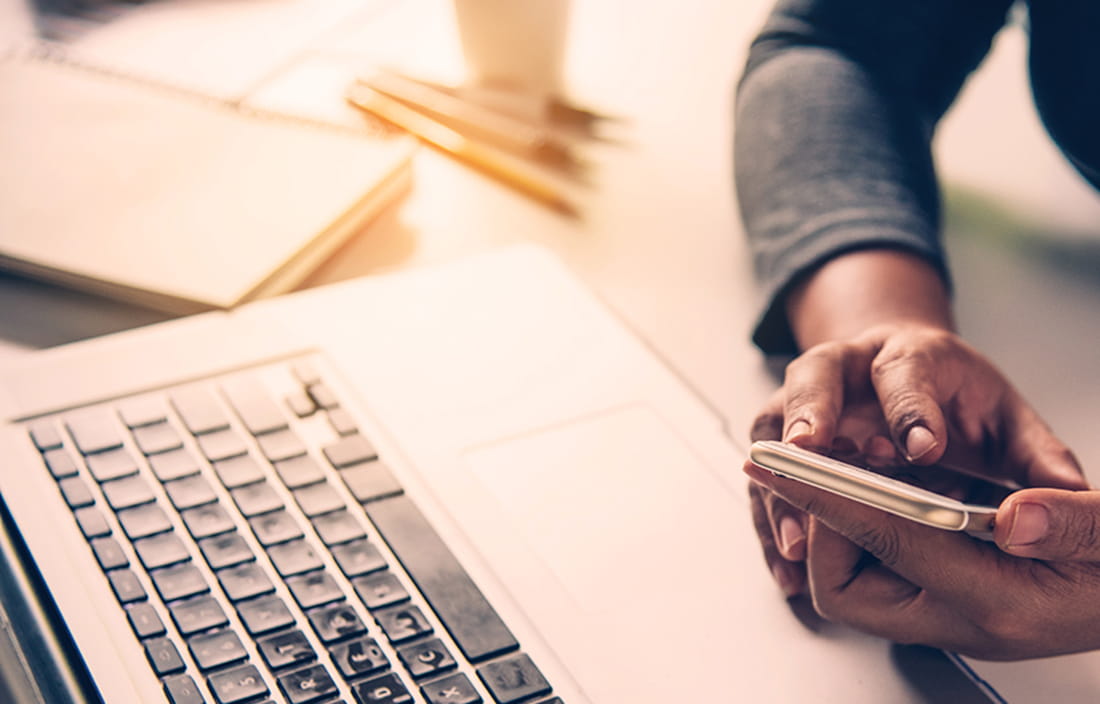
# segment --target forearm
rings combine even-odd
[[[829,260],[794,287],[786,297],[786,313],[799,348],[803,350],[824,341],[849,338],[876,325],[912,323],[953,330],[954,324],[948,290],[942,274],[924,258],[907,252],[887,249],[868,249],[851,252]]]
[[[752,47],[736,104],[735,164],[738,199],[764,303],[753,339],[768,354],[796,353],[805,345],[785,315],[792,286],[831,258],[855,250],[886,249],[909,252],[935,270],[928,288],[941,293],[947,272],[938,236],[939,202],[930,146],[933,127],[971,68],[980,60],[1002,19],[1009,0],[976,0],[962,5],[945,0],[872,4],[849,0],[781,0]]]

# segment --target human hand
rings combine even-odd
[[[1008,660],[1052,655],[1100,648],[1100,491],[1070,491],[1054,489],[1027,489],[1014,493],[1000,505],[995,524],[995,545],[962,534],[924,526],[789,479],[780,478],[748,462],[744,468],[759,492],[775,497],[809,516],[804,547],[806,589],[822,617],[901,643],[919,643],[986,659]]]
[[[942,463],[1018,484],[1078,489],[1087,487],[1074,457],[995,368],[988,361],[953,334],[936,326],[878,326],[848,342],[832,342],[815,346],[789,365],[785,384],[753,422],[752,440],[782,439],[814,449],[824,449],[843,460],[858,457],[871,466],[897,464],[900,453],[921,464]],[[806,593],[805,559],[808,518],[779,497],[755,485],[750,488],[754,519],[769,568],[787,596]]]
[[[1076,489],[1088,488],[1076,459],[1009,382],[986,358],[951,332],[938,327],[914,324],[877,326],[848,341],[828,342],[813,347],[788,365],[784,385],[783,440],[810,447],[830,447],[849,401],[877,397],[890,437],[909,462],[920,465],[943,464],[1023,486],[1042,486]]]

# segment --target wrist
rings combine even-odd
[[[917,325],[953,331],[955,327],[946,284],[940,272],[927,260],[915,254],[892,249],[869,249],[850,252],[827,261],[797,284],[787,296],[786,310],[795,339],[803,350],[825,341],[851,338],[870,328],[886,325]]]

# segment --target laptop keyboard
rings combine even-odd
[[[401,485],[320,370],[320,359],[308,356],[34,420],[28,430],[136,636],[171,704],[281,702],[287,703],[432,704],[562,704],[541,672]]]

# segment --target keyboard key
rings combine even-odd
[[[227,428],[229,424],[228,416],[208,389],[195,387],[187,389],[182,389],[173,393],[170,400],[172,405],[180,416],[189,432],[196,436]]]
[[[282,461],[274,462],[275,469],[284,484],[290,489],[295,489],[324,480],[325,476],[320,464],[309,454]]]
[[[325,481],[298,489],[293,492],[296,501],[304,514],[310,518],[345,508],[345,501],[330,484]]]
[[[166,482],[200,472],[199,471],[199,463],[193,454],[185,448],[181,448],[152,456],[148,458],[151,469],[159,481]]]
[[[139,475],[134,475],[123,478],[105,482],[101,486],[108,504],[116,511],[140,505],[154,501],[155,497],[151,487],[146,479]]]
[[[359,521],[346,510],[337,511],[314,517],[312,521],[314,527],[322,541],[329,546],[347,542],[359,538],[366,537],[366,533]]]
[[[65,419],[65,424],[80,453],[87,456],[122,447],[123,441],[122,432],[110,414],[102,409],[95,409],[72,414]]]
[[[315,413],[318,409],[312,398],[304,390],[295,392],[286,396],[285,403],[292,413],[299,418],[305,418],[310,416]]]
[[[257,643],[258,649],[267,666],[272,670],[276,670],[316,660],[316,655],[309,641],[301,631],[295,630],[260,639]]]
[[[88,539],[109,535],[111,534],[111,529],[103,513],[93,506],[89,506],[78,509],[74,511],[74,516],[84,536]]]
[[[155,423],[132,429],[132,435],[140,451],[147,456],[153,455],[183,447],[182,439],[179,432],[169,423],[165,421]]]
[[[319,569],[323,566],[323,562],[310,544],[303,540],[296,540],[267,548],[268,555],[279,574],[284,578],[294,575]]]
[[[322,570],[287,578],[285,582],[295,600],[303,610],[341,600],[345,597],[342,589],[328,573]]]
[[[267,482],[263,481],[232,489],[231,494],[241,513],[246,517],[251,517],[270,512],[283,507],[283,500]]]
[[[123,604],[145,600],[147,596],[146,592],[134,572],[124,568],[110,571],[107,575],[112,588],[119,602]]]
[[[362,539],[332,547],[331,552],[337,563],[345,575],[350,578],[359,576],[388,568],[384,558],[375,546],[366,539]]]
[[[255,436],[287,428],[288,423],[280,408],[269,395],[261,383],[254,379],[237,379],[225,384],[222,388],[232,406],[248,431]]]
[[[248,654],[235,632],[227,629],[210,633],[198,634],[188,639],[188,646],[196,664],[203,672],[247,659]]]
[[[219,603],[209,596],[202,596],[194,599],[179,602],[169,607],[172,618],[181,634],[187,636],[191,634],[226,625],[228,621]]]
[[[329,411],[327,415],[330,425],[339,436],[348,436],[358,433],[358,427],[351,413],[342,408],[336,408]]]
[[[263,545],[269,546],[303,537],[303,533],[295,518],[284,510],[278,510],[248,519],[257,540]]]
[[[236,704],[258,698],[267,694],[269,689],[258,669],[252,665],[242,665],[231,670],[213,675],[208,678],[208,684],[218,704]]]
[[[150,576],[158,593],[166,603],[206,593],[210,590],[203,573],[190,563],[185,563],[151,571]]]
[[[129,399],[118,406],[119,416],[127,427],[133,429],[165,421],[168,415],[165,403],[159,398]]]
[[[294,623],[294,618],[282,600],[275,596],[268,595],[242,602],[236,605],[238,613],[248,632],[253,636],[286,627]]]
[[[134,541],[133,545],[143,566],[148,570],[152,570],[188,561],[192,558],[187,548],[174,531],[159,534]]]
[[[163,623],[154,607],[147,602],[137,602],[126,607],[127,617],[133,630],[139,639],[143,639],[155,636],[161,636],[165,634],[165,628]]]
[[[318,384],[322,381],[320,372],[316,365],[312,360],[302,359],[292,363],[291,368],[292,374],[302,385],[307,386]]]
[[[88,483],[76,475],[61,480],[58,484],[64,499],[71,509],[75,509],[94,504],[95,500]]]
[[[414,605],[404,605],[374,612],[375,619],[391,643],[400,644],[424,635],[433,634],[433,628],[418,607]]]
[[[335,394],[330,387],[319,381],[318,382],[307,385],[307,392],[313,400],[316,405],[323,409],[333,409],[339,407],[339,401]]]
[[[407,496],[402,495],[365,504],[367,513],[467,659],[477,662],[518,647],[516,640],[502,620],[424,516]]]
[[[465,674],[459,673],[448,677],[422,686],[420,690],[429,704],[479,704],[483,701]]]
[[[214,462],[245,454],[248,450],[248,446],[239,433],[232,429],[228,428],[210,432],[197,437],[200,450],[209,461]]]
[[[205,700],[193,679],[188,675],[182,674],[164,678],[163,683],[165,692],[171,704],[204,704]]]
[[[353,693],[358,704],[409,704],[414,701],[412,696],[396,674],[391,672],[354,686]]]
[[[30,436],[35,446],[40,452],[44,452],[58,448],[63,445],[63,440],[59,430],[52,420],[45,420],[36,423],[30,426],[29,431]]]
[[[338,469],[377,459],[378,453],[372,444],[361,434],[354,434],[342,438],[338,441],[323,448],[323,453],[332,466]]]
[[[77,466],[69,452],[61,447],[49,450],[44,453],[43,458],[52,476],[56,479],[60,479],[76,475],[78,471]]]
[[[138,473],[138,465],[131,453],[126,448],[120,447],[119,448],[106,450],[86,457],[87,466],[94,479],[99,482],[104,482]]]
[[[173,506],[180,511],[215,502],[218,498],[209,482],[202,475],[193,475],[188,477],[164,483],[164,487]]]
[[[353,640],[335,644],[329,647],[330,654],[340,673],[348,681],[372,675],[389,668],[389,660],[373,638],[358,638]]]
[[[150,663],[156,675],[160,677],[183,671],[186,667],[174,643],[167,638],[155,638],[144,642],[146,656]]]
[[[155,534],[172,530],[172,524],[163,510],[157,504],[152,503],[118,511],[117,516],[124,531],[131,540],[135,540]]]
[[[101,568],[105,571],[128,566],[129,562],[127,557],[120,545],[113,537],[101,537],[90,540],[90,544],[97,560]]]
[[[211,569],[217,570],[223,568],[254,560],[255,556],[247,543],[237,532],[228,533],[208,538],[199,541],[199,547]]]
[[[285,695],[289,704],[307,704],[336,695],[338,691],[337,686],[325,668],[320,665],[316,665],[282,675],[277,678],[279,688]]]
[[[252,454],[244,454],[219,461],[213,463],[214,470],[225,487],[231,489],[251,484],[262,480],[266,477],[260,464]]]
[[[408,592],[398,579],[391,572],[382,573],[353,579],[352,583],[358,595],[368,609],[373,610],[404,602],[410,598]]]
[[[348,637],[362,634],[366,632],[366,627],[354,609],[345,602],[338,602],[310,611],[307,616],[316,634],[325,644]]]
[[[422,679],[426,677],[442,673],[456,667],[456,662],[439,639],[432,639],[404,647],[398,650],[398,656],[405,668],[414,679]]]
[[[220,504],[215,503],[184,510],[180,514],[190,534],[197,540],[235,530],[236,526],[230,516]]]
[[[303,455],[307,452],[307,448],[303,441],[292,430],[284,429],[258,436],[257,440],[263,456],[272,462],[276,462]]]
[[[512,704],[527,700],[533,697],[550,693],[551,687],[527,654],[520,653],[503,660],[492,662],[482,666],[476,671],[479,677],[499,704]]]
[[[274,591],[274,587],[270,579],[264,571],[258,564],[253,562],[223,569],[217,572],[217,577],[227,597],[235,602],[270,593]]]
[[[358,502],[364,503],[391,496],[401,494],[403,490],[401,486],[385,464],[379,461],[368,463],[341,470],[340,474],[346,486]]]

